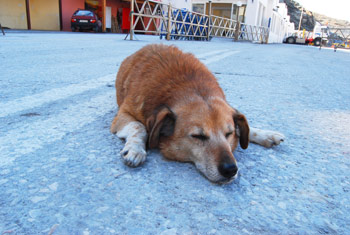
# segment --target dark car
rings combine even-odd
[[[99,20],[97,15],[93,12],[89,10],[85,10],[79,9],[73,13],[71,20],[71,28],[73,32],[77,30],[92,30],[96,32],[100,32],[101,30],[101,21]]]

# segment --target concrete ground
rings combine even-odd
[[[350,227],[350,54],[346,52],[317,49],[313,47],[277,44],[264,45],[247,43],[237,43],[227,40],[213,40],[209,42],[179,41],[165,41],[153,36],[137,36],[138,41],[123,41],[125,35],[107,34],[7,31],[6,36],[0,36],[0,234],[320,234],[349,234]],[[235,153],[240,170],[238,179],[227,185],[216,185],[211,183],[199,173],[193,165],[167,161],[155,150],[149,151],[146,163],[141,167],[133,169],[123,165],[118,152],[123,148],[123,142],[109,132],[109,125],[117,110],[115,99],[114,79],[120,64],[124,58],[149,43],[174,44],[185,51],[193,53],[204,62],[216,76],[225,93],[230,104],[246,115],[251,125],[255,127],[279,131],[286,135],[286,141],[279,146],[269,149],[251,144],[247,150],[237,149]]]

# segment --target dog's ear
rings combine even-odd
[[[158,147],[159,141],[162,136],[167,137],[172,135],[174,131],[176,118],[175,114],[167,107],[162,107],[161,109],[149,118],[147,120],[147,130],[149,134],[148,141],[148,145],[150,149]]]
[[[237,134],[239,137],[240,143],[240,147],[241,145],[242,149],[246,149],[248,147],[249,141],[249,126],[246,117],[237,110],[235,110],[234,119],[235,126]]]

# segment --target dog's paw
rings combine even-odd
[[[120,153],[123,160],[126,165],[132,167],[137,167],[145,162],[146,158],[146,153],[145,149],[140,146],[134,145],[126,145],[122,151]]]
[[[284,135],[278,132],[271,131],[267,131],[264,133],[265,137],[264,146],[268,148],[272,147],[279,144],[284,141],[285,137]]]

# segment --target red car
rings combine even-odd
[[[89,10],[85,10],[79,9],[73,13],[71,20],[71,28],[73,32],[77,30],[92,30],[96,32],[100,32],[101,31],[101,27],[102,25],[100,20],[99,20],[97,15],[93,12]]]

